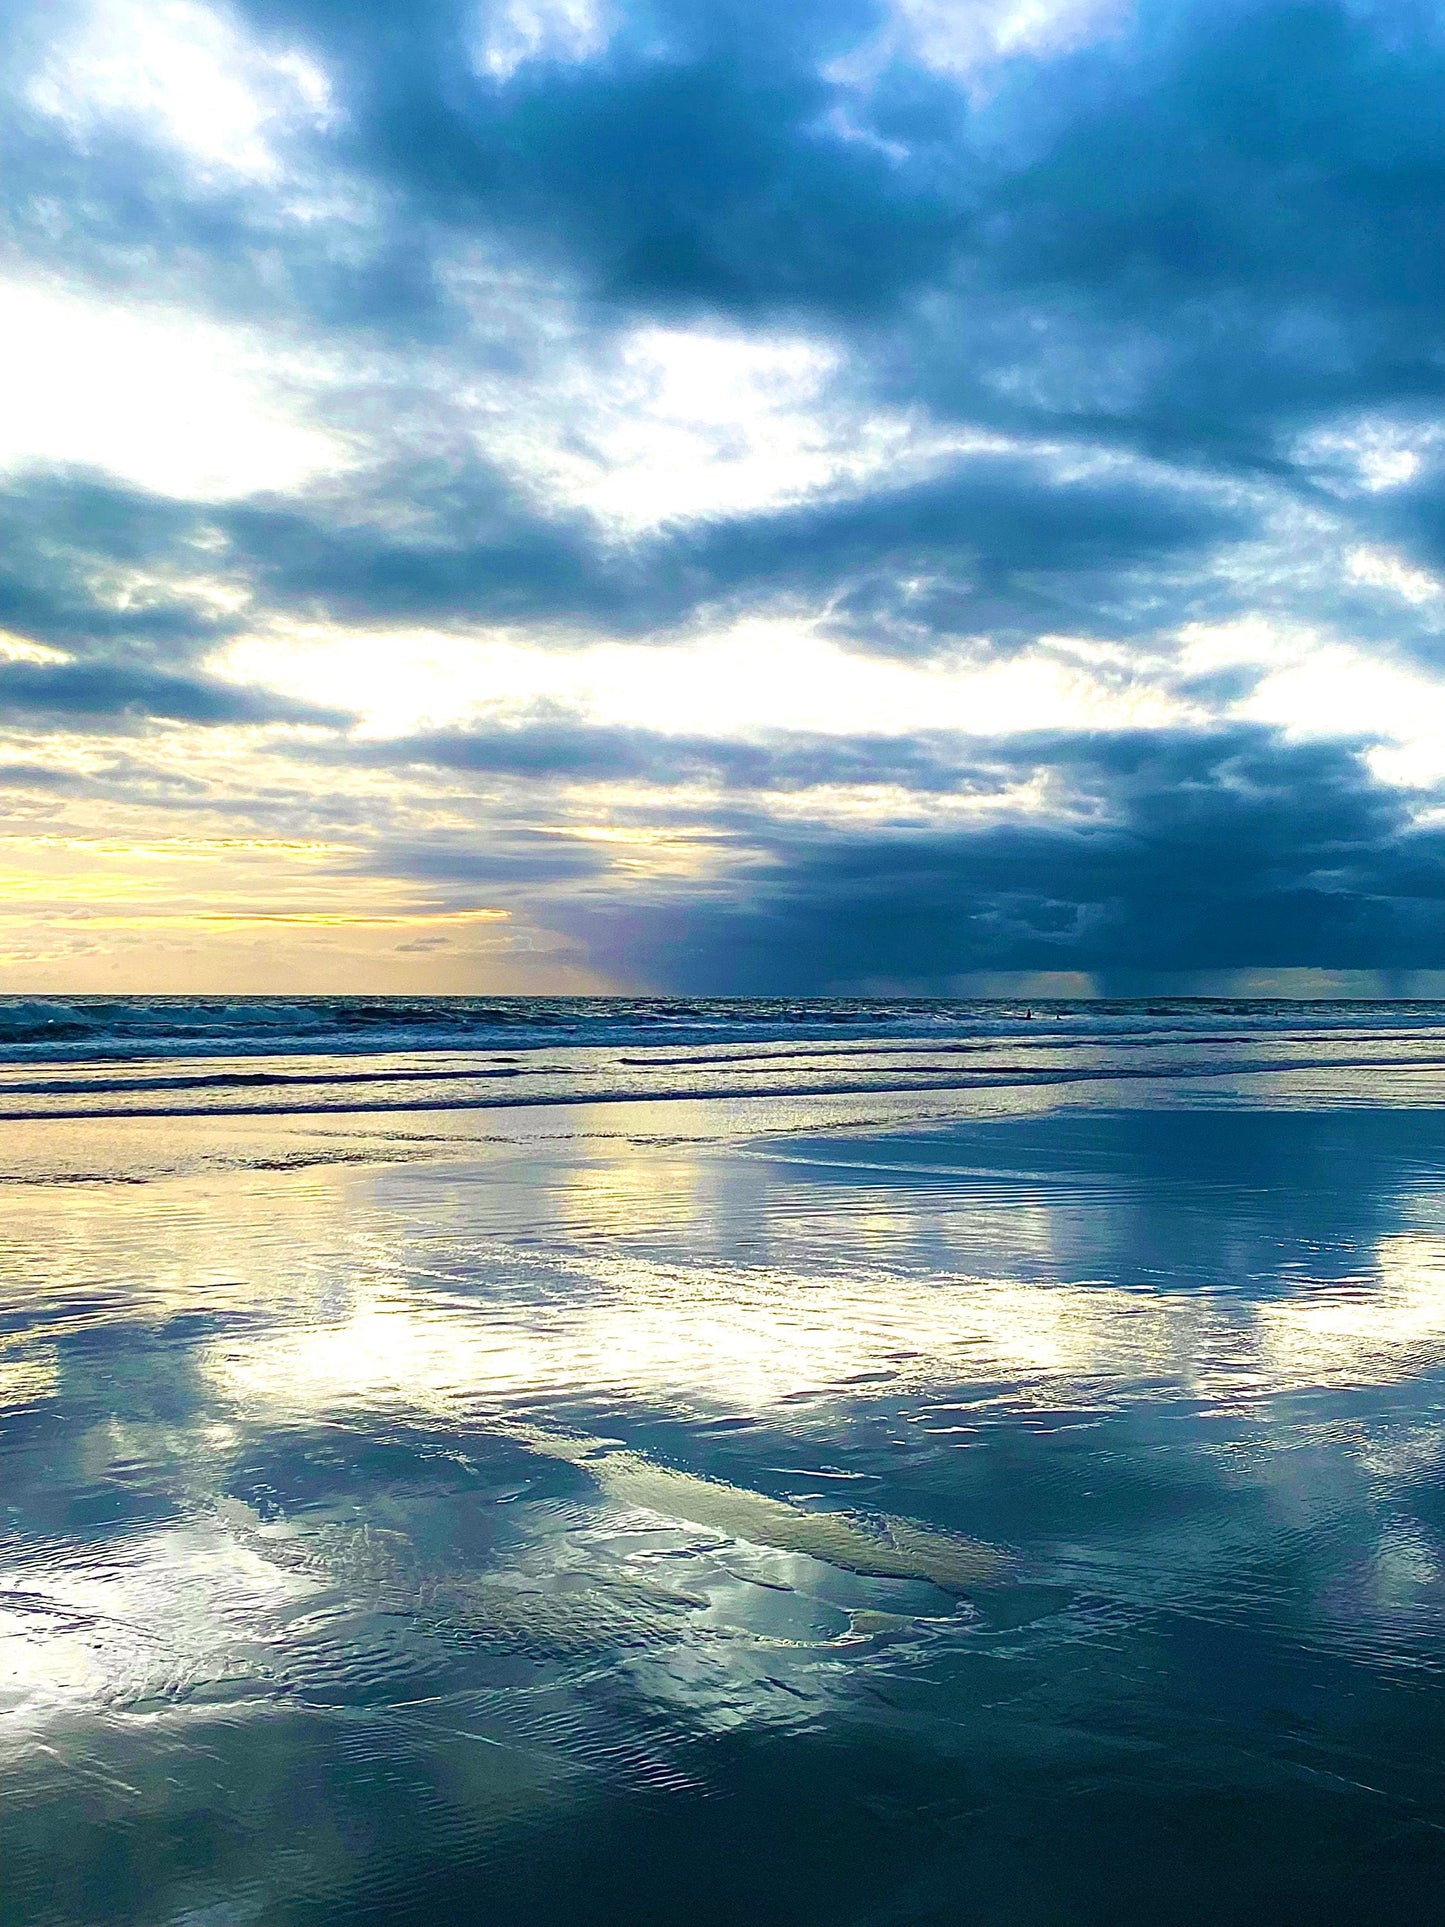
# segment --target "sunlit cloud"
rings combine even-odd
[[[1186,671],[1197,674],[1236,667],[1255,671],[1249,690],[1231,706],[1236,715],[1275,726],[1297,736],[1356,738],[1369,742],[1368,763],[1386,782],[1424,788],[1445,779],[1445,680],[1425,670],[1307,630],[1253,619],[1213,628],[1198,626],[1184,632],[1182,658]],[[1441,592],[1432,579],[1409,573],[1402,589],[1396,560],[1358,551],[1349,561],[1356,577],[1404,594],[1412,601],[1431,599]]]
[[[1260,666],[1266,669],[1248,696],[1236,704],[1236,713],[1301,736],[1375,738],[1368,761],[1386,781],[1424,787],[1445,779],[1445,680],[1402,664],[1389,662],[1344,644],[1309,639],[1276,637],[1268,644]]]
[[[1064,52],[1119,26],[1132,12],[1128,0],[893,0],[894,12],[912,49],[924,63],[942,72],[968,76],[990,61],[1021,54],[1043,56]]]
[[[171,145],[196,169],[272,183],[279,179],[284,165],[277,146],[292,130],[325,127],[336,114],[330,88],[322,69],[299,49],[278,50],[251,41],[228,10],[182,0],[83,0],[74,9],[56,10],[72,30],[57,37],[24,90],[28,104],[87,137],[107,128]]]
[[[587,509],[608,527],[634,532],[689,519],[759,510],[886,481],[892,486],[937,470],[951,456],[1009,446],[1000,436],[934,426],[907,411],[869,409],[847,393],[842,356],[836,346],[806,339],[646,327],[628,334],[604,360],[579,361],[556,371],[551,389],[531,383],[494,422],[478,427],[480,444],[543,498]]]
[[[520,68],[533,61],[581,62],[594,58],[606,48],[610,30],[609,12],[602,0],[501,0],[485,9],[474,52],[479,71],[498,81],[509,81]]]
[[[762,728],[844,733],[954,729],[985,735],[1089,723],[1095,727],[1158,727],[1190,718],[1191,705],[1091,645],[1057,637],[1031,653],[991,663],[906,663],[866,656],[830,640],[825,621],[754,617],[717,636],[669,645],[602,643],[547,653],[514,639],[294,634],[231,645],[217,661],[226,674],[309,701],[344,685],[371,735],[386,735],[491,715],[518,715],[539,704],[562,704],[593,721],[659,730],[745,735]]]
[[[1302,462],[1319,473],[1333,487],[1359,488],[1372,495],[1398,489],[1418,476],[1425,461],[1439,446],[1440,426],[1427,419],[1402,420],[1369,415],[1360,419],[1315,430],[1301,440],[1298,452]]]
[[[171,496],[228,499],[266,489],[289,489],[348,463],[349,451],[337,436],[306,418],[305,408],[287,388],[285,351],[277,353],[256,337],[176,309],[89,295],[44,280],[0,279],[0,332],[7,350],[0,360],[0,469],[30,464],[82,464]]]
[[[1348,573],[1354,580],[1395,592],[1407,602],[1418,605],[1438,599],[1445,591],[1435,577],[1420,569],[1411,567],[1399,557],[1379,550],[1361,547],[1351,551],[1346,559]]]
[[[1133,19],[1133,0],[890,0],[877,34],[848,54],[834,59],[826,70],[831,79],[845,87],[868,86],[901,57],[962,85],[976,102],[984,103],[997,85],[1003,65],[1012,60],[1050,60],[1121,30]],[[870,139],[873,144],[902,158],[908,146],[862,129],[845,114],[834,118],[843,133]]]

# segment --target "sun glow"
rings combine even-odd
[[[0,279],[0,467],[12,469],[26,463],[75,463],[98,468],[163,494],[223,501],[266,488],[295,488],[318,474],[344,468],[352,458],[341,438],[311,422],[295,394],[301,370],[288,382],[287,349],[231,327],[152,302],[110,300],[43,280]]]
[[[568,650],[543,650],[503,635],[365,634],[311,630],[250,639],[224,650],[217,667],[237,681],[263,684],[305,701],[320,701],[343,686],[362,717],[363,740],[484,720],[521,721],[540,704],[597,724],[745,739],[764,729],[887,735],[934,728],[986,735],[1088,723],[1097,727],[1156,727],[1193,718],[1193,708],[1158,683],[1120,669],[1109,651],[1066,638],[1047,638],[1032,652],[991,661],[901,661],[860,653],[830,638],[824,618],[756,617],[693,641],[583,644]]]

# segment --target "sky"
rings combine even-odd
[[[1445,983],[1445,15],[1402,0],[233,0],[8,0],[0,26],[0,991],[649,992],[688,994],[1436,994]]]

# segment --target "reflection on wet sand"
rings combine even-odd
[[[1236,1918],[1396,1919],[1437,1891],[1445,1603],[1445,1113],[1253,1109],[1023,1108],[874,1134],[828,1129],[771,1139],[524,1139],[438,1160],[15,1189],[0,1237],[0,1414],[6,1465],[0,1532],[0,1922],[328,1922],[485,1916],[536,1921],[700,1920],[944,1920],[967,1890],[982,1922],[1174,1918],[1201,1870],[1268,1830]],[[763,1887],[694,1886],[698,1855],[731,1869],[769,1862]],[[1134,1912],[1109,1913],[1109,1860],[1143,1865]],[[1050,1883],[1014,1908],[1028,1855],[1052,1854]],[[1358,1871],[1404,1860],[1392,1886]]]

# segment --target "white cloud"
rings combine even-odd
[[[809,621],[755,618],[696,643],[665,645],[602,643],[565,651],[541,649],[510,639],[379,634],[279,635],[231,647],[220,660],[224,673],[308,700],[333,701],[340,686],[376,736],[518,715],[537,703],[558,705],[593,722],[677,733],[744,737],[768,728],[841,734],[951,729],[990,735],[1062,727],[1157,727],[1192,719],[1195,713],[1156,684],[1130,678],[1061,639],[1011,659],[981,666],[901,663],[842,649]]]
[[[611,28],[603,7],[594,0],[508,0],[487,10],[473,57],[479,70],[497,80],[507,81],[526,63],[537,60],[578,63],[593,59],[606,50]]]
[[[1381,781],[1406,787],[1430,787],[1445,779],[1445,682],[1415,667],[1374,657],[1349,644],[1327,640],[1306,629],[1272,625],[1260,618],[1212,628],[1201,626],[1185,631],[1181,667],[1196,674],[1227,666],[1256,666],[1266,671],[1247,696],[1229,709],[1232,716],[1278,727],[1295,738],[1377,739],[1366,760]]]
[[[1087,42],[1115,28],[1126,11],[1120,0],[894,0],[895,14],[913,51],[924,63],[940,71],[966,75],[993,61],[1015,55],[1048,56]]]
[[[930,474],[951,455],[1009,444],[973,431],[935,428],[918,414],[874,409],[850,392],[842,356],[831,345],[804,337],[647,326],[600,352],[570,340],[541,342],[524,382],[494,379],[453,390],[481,449],[542,500],[586,510],[622,534],[671,522],[761,509],[858,488],[885,473],[894,483]]]
[[[1249,616],[1218,624],[1189,624],[1181,632],[1179,666],[1185,675],[1206,675],[1218,670],[1236,667],[1272,667],[1297,663],[1320,645],[1315,631],[1272,622],[1261,616]]]
[[[1415,478],[1428,455],[1438,448],[1441,438],[1440,427],[1427,421],[1394,419],[1387,416],[1362,416],[1347,419],[1307,435],[1297,446],[1297,460],[1319,471],[1327,486],[1348,494],[1358,490],[1373,494],[1403,486]]]
[[[270,50],[253,41],[224,13],[189,0],[91,0],[79,29],[58,40],[26,90],[30,104],[84,134],[105,123],[121,123],[182,150],[200,171],[223,171],[265,181],[277,181],[282,171],[274,143],[294,129],[325,124],[334,113],[326,77],[310,60],[295,50]]]
[[[1346,558],[1347,573],[1355,580],[1371,586],[1389,589],[1412,604],[1419,605],[1438,598],[1442,592],[1441,584],[1426,572],[1413,568],[1396,555],[1376,548],[1361,546],[1352,550]]]
[[[867,42],[825,69],[826,77],[842,88],[867,91],[891,62],[901,56],[959,81],[977,102],[987,97],[1003,63],[1016,58],[1049,59],[1122,30],[1133,14],[1133,0],[893,0],[881,29]],[[843,109],[829,118],[837,132],[872,143],[901,158],[907,150],[895,142],[883,140]]]
[[[157,492],[217,499],[296,486],[320,471],[335,469],[350,459],[343,443],[310,423],[283,386],[287,360],[244,333],[169,308],[101,299],[39,281],[0,281],[0,469],[37,461],[93,466]]]
[[[1412,450],[1401,448],[1375,448],[1363,451],[1360,458],[1360,472],[1365,485],[1372,493],[1402,485],[1414,478],[1421,465],[1421,456]]]

